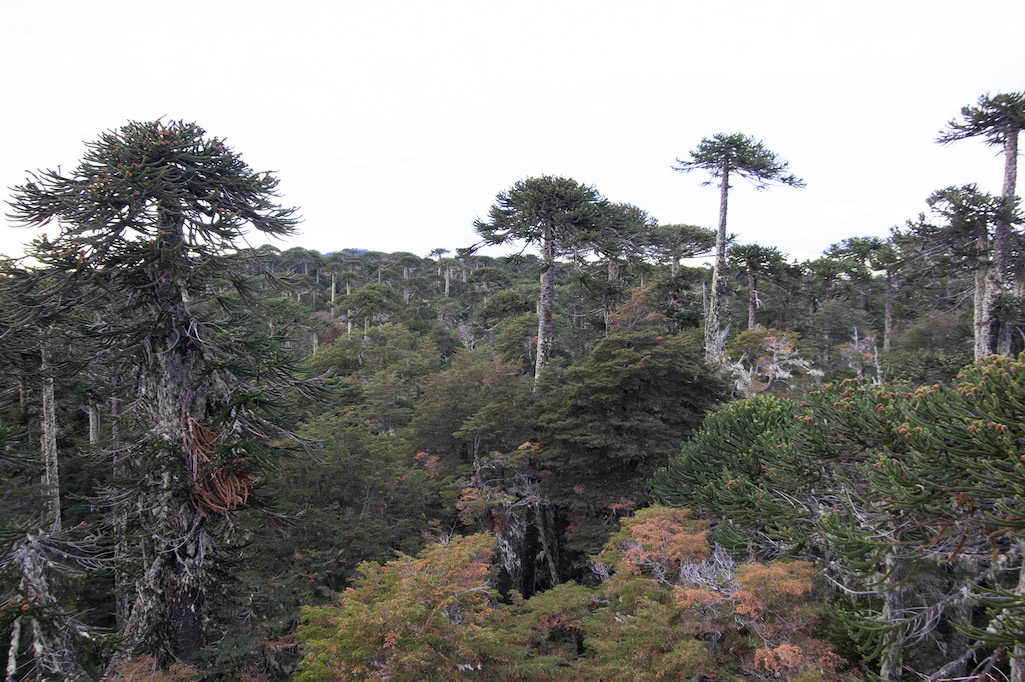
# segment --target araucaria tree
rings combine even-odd
[[[962,120],[951,120],[937,138],[940,143],[946,144],[968,138],[983,137],[988,145],[1002,147],[1005,159],[1001,198],[1002,206],[994,224],[991,254],[982,301],[982,315],[976,323],[987,331],[976,344],[976,359],[997,352],[1001,333],[1001,307],[1008,281],[1008,271],[1012,246],[1012,229],[1017,201],[1015,193],[1019,133],[1025,126],[1025,92],[980,96],[977,106],[964,106],[961,111]]]
[[[111,459],[110,497],[120,585],[132,596],[118,615],[126,644],[136,651],[154,653],[163,664],[188,659],[205,646],[213,597],[213,561],[237,510],[246,504],[261,465],[276,454],[270,441],[287,442],[284,407],[309,385],[297,380],[293,360],[278,339],[247,322],[255,300],[252,275],[263,270],[258,260],[235,251],[247,227],[275,236],[291,234],[296,224],[295,211],[275,203],[277,179],[252,170],[222,141],[189,122],[132,123],[100,135],[71,174],[43,170],[15,189],[11,217],[28,227],[57,223],[59,235],[36,239],[31,255],[39,264],[37,272],[54,292],[51,301],[62,301],[62,291],[78,293],[70,323],[98,342],[93,363],[115,369],[108,389],[116,427],[106,451]]]
[[[704,185],[709,185],[718,179],[720,191],[719,219],[716,240],[716,257],[714,265],[711,292],[705,319],[705,353],[708,361],[721,361],[724,355],[724,333],[721,320],[725,316],[726,226],[728,197],[730,176],[738,176],[752,182],[759,191],[775,184],[804,188],[805,181],[788,172],[788,162],[766,148],[761,141],[740,133],[719,133],[710,138],[704,138],[695,150],[691,151],[689,160],[678,159],[672,169],[683,172],[702,169],[712,176]]]
[[[517,181],[510,189],[500,192],[489,211],[488,220],[475,220],[474,227],[487,244],[499,244],[516,241],[541,247],[542,265],[537,311],[539,320],[535,369],[535,393],[541,372],[551,356],[553,345],[553,311],[555,292],[555,258],[561,254],[587,252],[619,235],[637,234],[647,223],[647,216],[632,207],[610,203],[593,188],[568,178],[544,176]]]

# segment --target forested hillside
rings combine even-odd
[[[187,122],[132,123],[99,136],[72,171],[41,171],[16,188],[9,218],[26,227],[56,226],[21,258],[0,263],[0,442],[0,631],[7,655],[6,679],[487,680],[884,680],[1006,679],[1025,682],[1025,355],[1025,262],[1015,182],[1018,132],[1025,124],[1025,94],[983,96],[940,131],[941,143],[989,144],[1004,152],[1003,196],[990,196],[973,185],[939,188],[887,238],[845,235],[815,259],[800,261],[770,245],[737,243],[726,228],[731,178],[801,188],[785,161],[746,134],[714,135],[677,162],[677,170],[707,172],[721,195],[718,228],[704,209],[691,211],[694,224],[665,224],[574,179],[549,176],[511,180],[474,226],[480,243],[440,246],[427,254],[364,251],[351,233],[334,253],[248,246],[246,234],[288,235],[298,227],[271,174],[253,171],[224,141]],[[512,256],[485,256],[483,246],[505,244]]]

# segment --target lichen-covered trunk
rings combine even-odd
[[[203,516],[190,497],[191,485],[204,462],[189,425],[206,421],[206,388],[194,382],[202,370],[204,341],[200,324],[192,310],[188,288],[171,267],[155,273],[155,300],[166,323],[142,341],[141,353],[145,370],[141,383],[140,416],[147,430],[139,436],[137,470],[146,478],[135,519],[142,529],[138,550],[143,558],[141,575],[135,576],[134,596],[126,627],[127,644],[153,653],[161,666],[193,658],[205,645],[205,623],[208,611],[209,573],[205,558],[212,545],[202,527]],[[169,216],[162,236],[171,248],[182,242],[181,223]]]
[[[543,270],[540,275],[540,291],[537,305],[538,325],[537,351],[535,361],[535,370],[534,393],[538,394],[540,376],[542,371],[547,364],[551,355],[553,346],[553,317],[555,274],[555,248],[553,230],[549,225],[546,229],[543,250]]]
[[[984,231],[976,240],[979,255],[976,258],[976,265],[974,274],[973,311],[974,347],[974,359],[978,360],[990,354],[987,350],[986,341],[989,323],[986,313],[986,291],[989,266],[989,242],[988,235]]]
[[[748,305],[748,329],[751,330],[757,325],[756,319],[756,315],[758,296],[757,285],[758,283],[757,276],[753,270],[749,270],[748,275],[749,296]]]
[[[89,444],[93,446],[97,445],[99,441],[100,419],[100,415],[99,406],[91,399],[87,407],[88,427],[88,432]]]
[[[40,367],[42,378],[41,400],[42,404],[41,427],[41,453],[44,466],[43,486],[46,499],[47,512],[54,532],[58,532],[62,529],[59,469],[57,450],[57,427],[55,407],[54,379],[47,362],[46,350],[40,350]]]
[[[65,612],[52,594],[48,575],[58,574],[68,569],[67,564],[59,567],[53,562],[47,548],[61,533],[29,533],[15,542],[11,554],[7,556],[8,567],[16,576],[18,596],[8,603],[13,617],[7,655],[6,682],[17,682],[28,679],[51,680],[86,680],[91,679],[79,662],[75,649],[75,639],[90,638],[88,628]],[[35,608],[15,608],[19,599],[30,600]]]
[[[983,356],[999,352],[1002,319],[1000,310],[1007,283],[1007,271],[1010,260],[1012,245],[1012,210],[1015,200],[1016,178],[1016,169],[1018,150],[1018,130],[1011,125],[1003,133],[1003,142],[1005,158],[1004,174],[1002,186],[1002,208],[995,223],[990,262],[983,305],[985,330],[984,335]]]
[[[893,277],[891,272],[887,269],[885,279],[884,323],[883,342],[883,351],[888,353],[891,349],[893,310]]]
[[[726,245],[727,239],[726,229],[729,181],[729,168],[723,167],[720,188],[720,200],[719,221],[716,239],[716,255],[713,268],[711,292],[706,312],[704,337],[706,361],[718,363],[722,361],[724,353],[724,336],[721,329],[725,300]]]
[[[187,342],[169,338],[146,349],[154,367],[145,379],[143,391],[151,409],[152,426],[147,438],[150,447],[147,455],[158,460],[150,477],[152,486],[145,496],[142,522],[149,526],[150,537],[143,539],[144,573],[136,579],[134,592],[136,596],[129,615],[126,631],[130,644],[154,652],[162,665],[192,658],[205,644],[204,625],[207,612],[207,574],[205,561],[210,542],[201,526],[202,516],[189,498],[189,472],[197,467],[185,446],[189,418],[201,423],[204,418],[202,403],[192,385],[198,358]]]
[[[546,498],[535,491],[513,503],[504,504],[495,509],[498,564],[501,570],[499,581],[502,590],[515,590],[525,597],[555,586],[560,582],[557,561],[558,554],[557,539],[554,523],[554,505]]]

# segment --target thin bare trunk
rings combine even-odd
[[[885,353],[891,350],[892,327],[893,307],[893,289],[892,274],[888,271],[886,272],[885,289],[883,349]]]
[[[974,294],[973,298],[974,312],[973,318],[974,338],[974,358],[978,360],[988,355],[986,344],[986,336],[989,324],[986,315],[986,290],[988,278],[989,262],[989,242],[987,233],[983,232],[976,240],[978,252],[976,259],[976,266],[974,274]]]
[[[1009,126],[1004,132],[1004,145],[1005,163],[1002,190],[1003,205],[997,220],[995,221],[991,263],[986,283],[986,290],[984,299],[985,323],[984,356],[998,352],[1001,335],[1001,323],[1000,308],[1007,284],[1007,271],[1010,259],[1012,230],[1011,219],[1011,209],[1014,205],[1016,182],[1016,169],[1018,149],[1018,129]]]
[[[20,647],[22,618],[19,617],[15,619],[11,629],[11,634],[6,671],[6,682],[21,682],[17,676],[18,664],[18,655]]]
[[[757,325],[756,316],[758,297],[757,285],[758,283],[757,276],[753,270],[749,270],[748,275],[749,296],[748,305],[748,329],[751,330]]]
[[[723,167],[720,188],[720,204],[718,229],[716,239],[716,255],[714,263],[710,299],[706,310],[704,339],[706,360],[710,362],[721,362],[724,354],[724,338],[721,331],[725,300],[726,232],[729,180],[729,168]]]
[[[47,501],[47,510],[52,522],[52,530],[59,533],[62,527],[61,516],[60,484],[56,441],[57,427],[55,409],[54,380],[49,368],[45,350],[40,350],[42,383],[41,450],[44,467],[44,488]]]
[[[554,237],[551,226],[547,226],[543,248],[543,270],[540,276],[540,290],[537,307],[538,325],[537,351],[535,365],[534,394],[538,394],[540,376],[551,355],[553,344],[553,317],[555,274],[554,251]]]
[[[88,422],[88,435],[90,445],[95,446],[99,441],[100,419],[99,406],[91,400],[87,408]]]

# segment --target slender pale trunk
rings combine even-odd
[[[60,532],[62,528],[60,501],[60,486],[57,451],[57,427],[55,411],[55,401],[54,380],[47,362],[46,350],[40,350],[42,384],[41,447],[41,452],[44,465],[44,488],[47,501],[47,508],[54,532]]]
[[[749,299],[748,304],[748,329],[751,330],[756,326],[756,315],[758,296],[757,285],[758,283],[757,276],[754,270],[749,269],[748,274]]]
[[[1004,145],[1005,162],[1002,192],[1003,207],[995,223],[991,262],[987,279],[983,306],[985,319],[984,356],[998,352],[1000,336],[1001,318],[999,310],[1007,283],[1007,270],[1010,258],[1012,229],[1010,210],[1014,202],[1016,183],[1016,171],[1018,148],[1018,129],[1009,126],[1004,132]]]
[[[553,316],[555,273],[554,255],[554,237],[553,230],[550,225],[546,225],[543,247],[543,270],[540,276],[540,290],[537,307],[538,325],[537,351],[535,365],[535,372],[534,393],[538,394],[540,376],[551,355],[553,343]]]
[[[87,410],[88,422],[88,436],[90,445],[95,446],[99,441],[100,417],[98,404],[90,400]]]
[[[331,307],[331,313],[332,319],[335,314],[336,292],[336,273],[332,272],[331,275],[330,303]]]
[[[1015,198],[1019,131],[1015,128],[1009,127],[1004,134],[1005,167],[1002,188],[1002,199],[1007,213],[1014,206]],[[1025,271],[1020,258],[1011,265],[1010,260],[1010,243],[1009,243],[1007,257],[1010,267],[1005,276],[1011,278],[1007,285],[1017,297],[1020,291],[1025,288],[1025,284],[1021,280]],[[1003,320],[999,352],[1005,355],[1009,355],[1013,330],[1011,320]],[[1001,223],[1006,223],[1006,231],[1009,242],[1013,231],[1009,215],[1002,211],[1000,219]]]
[[[6,671],[5,682],[18,682],[21,678],[17,675],[19,658],[18,660],[18,654],[20,650],[21,631],[22,617],[17,617],[14,621],[11,628],[11,634]]]
[[[978,360],[988,355],[986,341],[989,325],[986,313],[986,291],[989,269],[989,243],[988,234],[985,227],[983,231],[976,239],[978,252],[974,276],[974,294],[973,298],[974,310],[973,322],[974,326],[974,358]]]
[[[884,309],[884,323],[883,346],[884,352],[889,352],[891,348],[893,307],[893,287],[892,274],[888,269],[886,272]]]
[[[716,256],[714,264],[710,297],[706,312],[705,323],[705,349],[706,359],[710,362],[721,362],[724,354],[724,339],[721,331],[725,294],[726,244],[726,228],[729,182],[729,167],[723,167],[720,189],[720,200],[719,221],[716,242]]]

